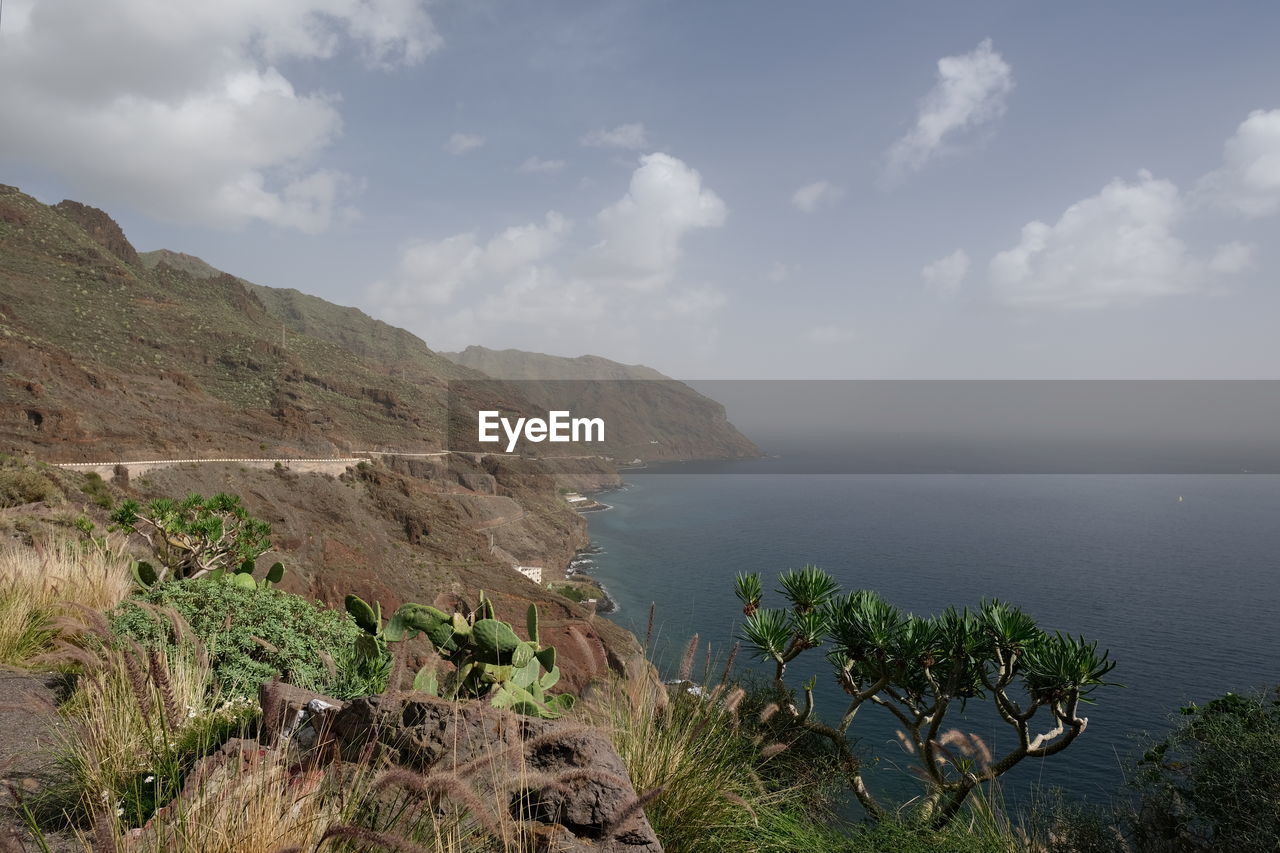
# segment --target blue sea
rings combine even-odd
[[[732,580],[739,570],[764,573],[768,604],[781,605],[774,580],[778,572],[812,563],[827,569],[847,588],[872,588],[904,610],[924,615],[994,597],[1019,605],[1045,629],[1096,638],[1118,664],[1111,677],[1125,686],[1098,689],[1086,732],[1063,754],[1024,762],[1002,785],[1005,798],[1020,803],[1035,786],[1064,788],[1073,797],[1105,801],[1121,788],[1124,767],[1144,732],[1161,732],[1181,704],[1280,682],[1280,637],[1280,475],[841,475],[738,473],[728,464],[715,473],[626,472],[627,488],[600,496],[612,509],[589,515],[595,574],[620,606],[612,618],[644,638],[651,603],[656,605],[654,652],[670,674],[694,632],[723,660],[742,620]],[[866,753],[880,756],[872,787],[902,796],[913,790],[888,711],[867,707],[854,725]],[[820,656],[812,651],[792,665],[793,684],[818,673],[818,709],[833,717],[843,698]],[[985,736],[998,753],[1012,735],[999,721],[972,711],[961,727]],[[737,470],[760,471],[759,463],[746,463]]]

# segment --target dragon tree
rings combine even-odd
[[[738,574],[736,592],[746,617],[742,635],[755,657],[772,662],[781,711],[800,726],[832,741],[854,794],[871,817],[879,818],[887,811],[867,787],[850,732],[859,711],[869,703],[889,711],[901,725],[900,738],[915,759],[926,785],[921,814],[937,828],[950,823],[974,788],[1001,776],[1026,758],[1042,758],[1062,752],[1084,732],[1089,719],[1081,715],[1081,706],[1115,666],[1093,641],[1041,630],[1030,616],[1003,601],[984,601],[976,611],[953,609],[928,618],[905,614],[871,590],[844,592],[827,572],[811,566],[781,574],[779,591],[790,605],[785,608],[762,608],[763,590],[759,574]],[[823,723],[814,716],[815,677],[800,687],[800,700],[787,683],[787,666],[803,653],[823,649],[848,703],[839,719]],[[972,701],[989,701],[1014,734],[1014,746],[1002,755],[992,755],[983,742],[955,728],[943,729],[948,713]]]

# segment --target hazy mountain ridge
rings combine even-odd
[[[673,381],[669,377],[647,366],[622,364],[602,357],[589,354],[570,358],[513,349],[496,350],[472,344],[460,352],[439,352],[440,355],[456,363],[479,371],[495,379],[520,380],[646,380]]]
[[[495,350],[472,345],[461,352],[441,352],[443,356],[497,378],[515,383],[520,394],[546,409],[570,410],[575,416],[603,417],[606,425],[606,439],[600,450],[624,463],[634,460],[663,461],[757,457],[762,452],[728,421],[723,405],[677,381],[643,365],[626,365],[593,355],[568,358],[511,349]]]

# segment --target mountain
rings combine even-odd
[[[107,213],[72,201],[47,206],[11,187],[0,186],[0,448],[35,462],[333,456],[376,447],[417,453],[446,447],[451,382],[483,396],[466,402],[525,412],[535,407],[515,389],[441,357],[414,336],[351,310],[296,292],[257,287],[175,252],[140,255]],[[542,566],[548,579],[561,578],[572,554],[588,543],[585,520],[562,500],[555,475],[534,459],[454,454],[433,457],[387,456],[349,469],[340,476],[221,463],[189,464],[111,479],[114,493],[142,499],[224,491],[240,494],[251,512],[271,523],[278,556],[287,563],[286,588],[338,605],[349,591],[394,607],[401,601],[442,602],[487,591],[502,617],[522,624],[528,603],[539,604],[550,639],[563,649],[569,683],[579,685],[639,652],[629,633],[513,571],[513,565]],[[83,473],[54,471],[69,497],[47,505],[0,511],[66,517],[68,506],[105,524],[105,514],[79,491],[96,488]],[[600,481],[615,477],[601,460],[593,460]]]
[[[449,381],[479,376],[438,356],[416,338],[351,310],[288,291],[273,294],[211,269],[192,257],[140,257],[109,215],[71,201],[48,207],[10,187],[0,187],[0,332],[4,335],[5,415],[0,418],[0,443],[36,448],[42,458],[55,461],[110,459],[133,454],[200,456],[326,455],[377,446],[423,451],[444,446]]]
[[[266,312],[282,323],[290,333],[305,335],[337,345],[365,359],[378,363],[393,374],[427,382],[437,379],[482,378],[474,370],[460,369],[455,362],[432,350],[419,338],[407,331],[370,317],[357,309],[337,305],[293,289],[267,287],[236,277],[236,281],[261,303]],[[196,256],[161,249],[138,254],[142,264],[150,270],[163,265],[184,272],[196,279],[217,279],[227,275]]]
[[[389,609],[406,600],[447,603],[486,590],[502,618],[520,623],[530,602],[543,611],[543,634],[562,651],[567,683],[577,686],[636,657],[640,647],[629,633],[514,571],[515,566],[541,566],[548,580],[560,578],[574,552],[588,543],[585,520],[560,495],[561,488],[617,484],[618,474],[598,453],[651,459],[754,455],[756,449],[726,421],[720,405],[654,372],[597,359],[559,360],[517,353],[528,374],[488,367],[520,380],[496,379],[466,364],[466,353],[447,358],[413,335],[361,313],[296,291],[258,286],[177,251],[137,252],[116,222],[102,211],[70,200],[47,206],[13,187],[0,185],[0,447],[61,483],[63,499],[0,511],[47,515],[53,524],[79,512],[105,525],[105,510],[85,497],[102,486],[80,472],[39,468],[44,462],[335,457],[377,449],[393,451],[334,475],[229,463],[202,462],[117,474],[109,483],[113,496],[143,499],[225,491],[241,495],[252,514],[271,522],[277,554],[288,566],[285,588],[339,605],[348,591],[378,599]],[[566,386],[541,377],[571,375],[572,407],[608,419],[611,445],[582,447],[569,461],[482,454],[412,455],[458,446],[467,436],[457,414],[487,407],[528,416],[565,397]]]
[[[493,378],[512,380],[630,380],[675,381],[653,369],[642,365],[626,365],[593,355],[586,355],[570,358],[512,349],[496,350],[473,345],[460,352],[439,352],[440,355],[460,365],[477,370]]]
[[[621,364],[595,355],[566,358],[511,349],[495,350],[472,345],[461,352],[442,352],[438,354],[497,379],[510,381],[523,396],[542,408],[566,410],[577,416],[601,417],[605,423],[605,439],[600,450],[621,462],[743,458],[761,456],[760,450],[728,421],[723,405],[646,366]]]

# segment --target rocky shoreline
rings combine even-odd
[[[611,597],[607,588],[598,582],[591,572],[595,566],[594,556],[603,553],[603,549],[593,543],[576,551],[566,570],[566,578],[570,580],[579,579],[587,579],[601,590],[602,596],[596,605],[596,613],[611,614],[618,612],[617,602]]]

